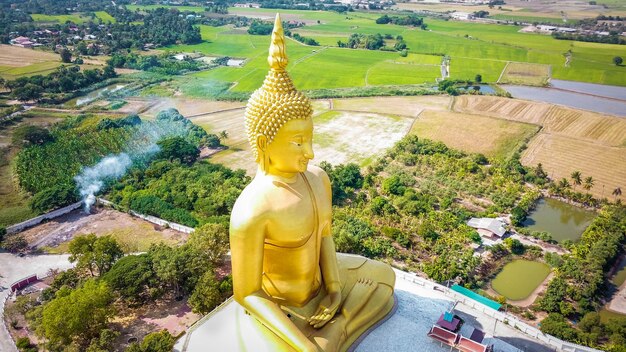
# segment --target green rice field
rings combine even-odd
[[[544,263],[525,260],[516,260],[504,266],[503,271],[501,271],[491,283],[494,290],[508,299],[517,301],[527,298],[546,278],[550,272],[549,266]]]
[[[42,75],[48,74],[53,71],[62,64],[61,62],[45,61],[31,64],[26,66],[19,67],[5,66],[0,66],[0,77],[10,80],[18,78],[23,76]]]
[[[280,10],[282,17],[307,22],[306,26],[291,31],[320,41],[320,47],[307,46],[292,40],[288,40],[289,70],[301,89],[342,88],[400,84],[434,84],[436,79],[441,77],[439,65],[444,55],[450,56],[450,79],[472,79],[479,73],[485,82],[496,82],[508,62],[550,65],[552,69],[552,78],[613,85],[626,86],[626,66],[615,66],[611,59],[616,56],[626,56],[626,46],[557,40],[545,35],[518,32],[520,26],[469,23],[425,18],[428,30],[394,25],[377,25],[374,20],[380,15],[360,12],[346,14],[318,11]],[[232,92],[249,92],[260,85],[267,71],[266,59],[269,36],[251,36],[243,29],[235,29],[230,26],[218,27],[200,26],[204,42],[196,45],[175,45],[166,49],[187,52],[198,52],[214,56],[228,56],[246,59],[244,67],[224,67],[195,74],[198,78],[230,83]],[[401,57],[398,52],[346,49],[337,47],[337,40],[347,41],[351,33],[402,35],[409,48],[409,57]],[[230,13],[271,19],[276,10],[243,8],[229,8]],[[572,61],[566,68],[564,54],[571,49]],[[176,7],[181,10],[204,11],[202,7]],[[129,7],[132,9],[153,9],[159,5]],[[387,45],[391,47],[396,40],[388,40]]]
[[[82,14],[76,13],[77,14],[59,15],[31,14],[31,18],[36,22],[51,23],[66,23],[68,20],[76,24],[81,24],[90,20],[92,18]],[[95,14],[97,18],[101,19],[104,23],[109,22],[115,23],[115,19],[111,15],[104,11],[96,11]]]

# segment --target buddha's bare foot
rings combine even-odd
[[[378,284],[366,278],[360,278],[354,285],[346,298],[341,311],[343,316],[349,321],[363,308],[378,285]]]

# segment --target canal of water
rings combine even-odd
[[[555,104],[564,105],[569,107],[614,115],[622,117],[626,117],[626,87],[608,86],[576,82],[552,80],[551,83],[555,88],[534,87],[511,85],[501,85],[500,87],[508,91],[515,98],[544,102]]]

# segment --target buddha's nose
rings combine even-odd
[[[304,152],[304,156],[309,159],[313,159],[314,158],[314,154],[312,144],[310,141],[309,143],[305,143]]]

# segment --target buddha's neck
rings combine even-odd
[[[267,173],[259,166],[257,170],[257,175],[262,175],[267,178],[289,184],[292,184],[298,181],[298,173],[290,173],[280,172],[273,170]]]

